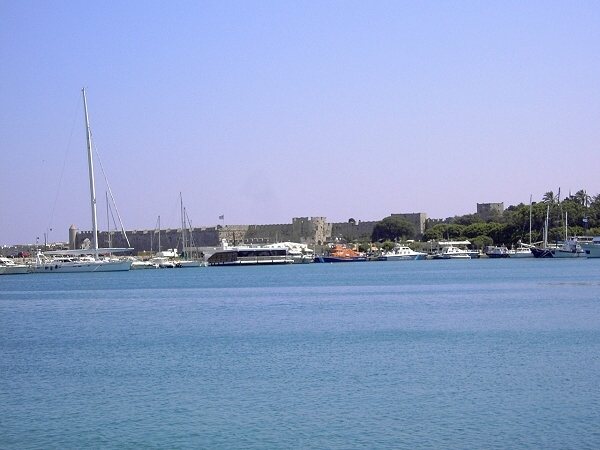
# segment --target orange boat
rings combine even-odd
[[[342,245],[337,244],[330,250],[329,255],[316,256],[315,262],[320,262],[324,263],[331,262],[354,262],[367,261],[367,257],[362,255],[354,250],[346,247]]]

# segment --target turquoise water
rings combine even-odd
[[[281,267],[213,268],[143,271],[125,273],[0,276],[0,448],[15,448],[379,448],[600,448],[600,260],[478,260],[319,264]]]

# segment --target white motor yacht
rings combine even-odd
[[[441,251],[433,256],[433,259],[470,259],[479,257],[479,253],[475,251],[467,250],[452,246],[444,246]]]
[[[393,249],[387,252],[383,252],[379,260],[391,261],[410,260],[422,260],[426,259],[427,255],[426,253],[420,252],[415,251],[408,246],[396,245]]]

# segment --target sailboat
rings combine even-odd
[[[101,255],[110,255],[114,253],[132,251],[132,248],[98,248],[98,232],[94,170],[92,145],[85,88],[82,91],[85,119],[89,176],[90,199],[92,218],[92,240],[90,248],[71,250],[52,251],[43,253],[38,252],[35,263],[31,266],[31,272],[37,273],[96,272],[129,271],[133,261],[120,259],[110,256],[105,258]]]
[[[189,230],[189,237],[186,233],[187,228],[186,223],[187,214],[183,205],[182,195],[180,192],[181,225],[182,241],[182,257],[185,258],[189,257],[189,251],[193,246],[192,238],[193,236],[191,230]],[[203,264],[197,259],[181,259],[177,261],[177,266],[182,268],[189,267],[199,267]]]
[[[565,213],[565,238],[563,242],[552,245],[548,244],[549,216],[550,205],[548,205],[544,229],[544,239],[542,247],[532,247],[531,251],[534,257],[539,258],[584,258],[587,256],[585,250],[584,251],[576,238],[568,239],[568,217]]]

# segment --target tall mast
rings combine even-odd
[[[110,225],[109,206],[108,198],[108,194],[109,193],[105,192],[106,202],[107,222],[107,227],[108,243],[108,247],[112,247],[111,238]]]
[[[532,241],[532,196],[530,193],[530,199],[529,218],[529,244],[531,247]]]
[[[547,213],[545,222],[544,233],[544,248],[547,248],[548,246],[548,237],[549,217],[549,212],[550,206],[548,203],[547,208]]]
[[[87,145],[88,163],[89,173],[90,195],[92,218],[92,225],[93,227],[92,232],[94,255],[97,260],[98,256],[98,234],[97,217],[96,200],[95,185],[93,164],[92,149],[91,136],[87,106],[85,88],[82,88],[85,118]]]
[[[186,242],[185,223],[185,217],[181,191],[180,194],[180,198],[181,220],[182,242],[182,256],[185,257]]]

